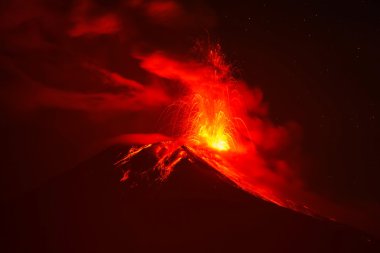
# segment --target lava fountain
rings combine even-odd
[[[180,80],[186,86],[186,93],[171,106],[171,114],[176,136],[173,140],[133,147],[115,164],[123,169],[124,175],[121,181],[126,182],[134,172],[130,165],[130,161],[134,159],[141,151],[152,150],[156,158],[156,163],[151,169],[153,173],[158,173],[158,181],[165,181],[179,162],[186,159],[191,162],[195,160],[204,162],[232,181],[236,186],[256,196],[281,206],[305,213],[313,214],[308,205],[296,198],[289,198],[289,191],[297,191],[300,182],[291,177],[285,179],[281,172],[290,171],[288,162],[283,159],[268,159],[262,151],[265,149],[259,139],[273,139],[272,134],[276,128],[263,122],[258,112],[254,118],[249,111],[249,89],[241,82],[232,77],[231,68],[226,62],[219,45],[207,50],[207,60],[201,64],[192,64],[186,68],[180,63],[172,61],[159,54],[146,58],[142,64],[147,69],[162,77]],[[168,66],[164,69],[161,65]],[[150,173],[146,171],[141,173]]]

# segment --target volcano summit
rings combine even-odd
[[[175,152],[185,158],[180,159],[162,182],[162,173],[153,169],[158,160],[153,148],[163,144],[155,144],[144,149],[129,160],[128,180],[119,180],[124,177],[122,171],[114,166],[114,162],[123,154],[131,151],[130,147],[122,146],[113,147],[85,162],[75,169],[52,182],[17,200],[7,204],[2,217],[5,218],[3,229],[5,252],[280,252],[379,252],[379,243],[369,236],[346,226],[323,219],[314,218],[276,205],[256,197],[240,189],[236,184],[184,147]]]

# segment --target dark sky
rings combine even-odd
[[[373,199],[379,201],[380,193],[377,183],[379,176],[379,131],[379,109],[378,105],[380,76],[377,68],[380,57],[380,51],[378,47],[380,30],[379,5],[372,1],[348,1],[343,4],[330,1],[297,1],[285,2],[255,1],[249,5],[231,1],[214,1],[211,6],[218,14],[221,20],[214,34],[220,38],[228,56],[240,67],[241,74],[248,83],[260,86],[270,104],[272,120],[294,119],[304,128],[303,149],[308,158],[308,165],[303,171],[312,188],[344,198]]]
[[[301,175],[307,188],[339,201],[375,205],[380,204],[379,171],[379,108],[378,104],[380,76],[378,69],[380,57],[379,41],[380,26],[379,5],[372,1],[355,1],[336,3],[329,1],[202,1],[181,2],[167,1],[28,1],[8,1],[0,4],[1,54],[0,76],[2,84],[0,109],[2,146],[1,173],[1,198],[9,198],[32,189],[74,167],[80,162],[107,147],[107,140],[122,134],[134,132],[158,132],[157,117],[167,104],[167,94],[157,94],[154,87],[165,88],[168,84],[140,68],[137,54],[159,50],[183,57],[189,53],[197,40],[207,38],[220,43],[229,62],[233,64],[235,76],[246,81],[250,87],[260,87],[269,106],[271,120],[279,125],[290,120],[297,122],[302,127],[302,166]],[[132,101],[119,96],[124,88],[118,86],[112,73],[117,73],[141,84],[150,84]]]

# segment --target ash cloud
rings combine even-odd
[[[199,3],[185,5],[178,1],[166,0],[144,1],[113,1],[79,0],[53,4],[48,1],[33,0],[26,7],[22,1],[8,2],[3,9],[3,13],[13,12],[15,16],[9,24],[1,27],[5,46],[1,55],[1,67],[6,74],[5,81],[6,85],[2,91],[3,112],[13,119],[7,128],[14,129],[15,122],[22,122],[22,128],[38,129],[29,131],[42,139],[48,139],[51,147],[60,146],[57,150],[52,149],[46,154],[38,154],[36,160],[44,160],[47,154],[53,160],[60,160],[61,153],[73,152],[72,158],[67,159],[72,165],[110,144],[119,142],[135,144],[141,144],[169,139],[171,134],[165,129],[173,119],[159,118],[163,111],[177,101],[186,90],[196,92],[209,89],[207,85],[215,81],[215,63],[218,67],[217,74],[222,86],[233,82],[238,89],[235,102],[247,110],[241,115],[246,125],[246,137],[255,145],[246,164],[255,164],[256,170],[244,169],[247,175],[259,182],[270,183],[284,186],[295,185],[299,189],[303,186],[298,174],[300,128],[294,123],[278,126],[271,123],[268,113],[268,106],[264,101],[262,92],[257,88],[251,88],[242,81],[231,78],[230,66],[221,63],[217,55],[213,63],[197,57],[193,50],[194,44],[207,49],[198,54],[208,53],[208,46],[195,43],[204,28],[212,28],[215,22],[212,12]],[[66,168],[69,164],[58,164],[53,168],[42,168],[40,173],[49,176]],[[27,141],[23,144],[32,151],[38,143]],[[36,182],[42,177],[31,173],[20,178],[34,178]],[[190,33],[194,35],[193,40],[186,40]],[[62,139],[71,141],[63,144]],[[39,132],[46,127],[50,130]]]
[[[30,172],[21,176],[17,173],[11,174],[21,185],[31,178],[33,183],[48,178],[112,143],[120,142],[138,144],[169,139],[168,132],[162,129],[169,124],[158,117],[166,108],[178,100],[178,91],[199,89],[199,84],[213,82],[212,78],[214,70],[210,65],[191,54],[195,42],[205,28],[212,28],[215,24],[215,19],[211,11],[198,2],[186,6],[179,1],[165,0],[144,1],[140,0],[122,1],[78,0],[55,4],[42,0],[32,0],[26,4],[22,1],[8,1],[2,9],[3,18],[1,28],[3,45],[0,61],[5,85],[1,92],[2,100],[2,111],[10,120],[7,126],[9,137],[24,128],[29,128],[30,134],[48,140],[52,147],[59,146],[58,150],[50,149],[47,154],[36,154],[36,164],[48,157],[58,161],[61,155],[69,150],[73,153],[68,163],[47,165],[39,173]],[[263,180],[281,181],[285,184],[301,184],[297,173],[299,128],[295,123],[277,127],[269,121],[267,104],[263,100],[263,93],[257,88],[250,88],[244,82],[235,80],[235,85],[239,87],[239,95],[247,111],[244,117],[251,140],[262,154],[256,155],[254,159],[263,174]],[[38,143],[26,139],[24,145],[32,151]],[[221,69],[220,73],[229,75],[229,69]],[[71,142],[62,143],[66,138]],[[48,131],[38,131],[47,127]],[[192,40],[187,39],[190,33]]]
[[[58,161],[61,155],[69,150],[74,154],[67,164],[58,164],[52,169],[47,166],[39,171],[47,178],[103,148],[110,143],[121,142],[138,144],[169,139],[169,133],[163,129],[170,119],[159,119],[163,111],[177,101],[180,93],[186,90],[197,91],[202,83],[212,83],[215,69],[206,62],[191,54],[198,36],[215,25],[215,18],[210,10],[198,2],[186,5],[178,1],[168,0],[145,1],[141,0],[119,1],[79,0],[57,3],[41,0],[32,0],[26,4],[22,1],[9,1],[3,6],[1,27],[2,37],[5,46],[1,54],[1,69],[7,74],[3,77],[5,85],[1,93],[3,112],[10,120],[7,128],[10,136],[15,135],[17,128],[29,128],[30,134],[49,140],[51,147],[59,146],[58,150],[51,149],[47,155]],[[230,80],[229,66],[221,64],[219,71],[224,83],[232,82],[239,88],[238,101],[244,101],[243,107],[248,109],[242,116],[248,129],[246,134],[255,145],[254,160],[260,170],[255,170],[255,177],[261,173],[263,180],[301,187],[302,183],[298,176],[300,128],[294,123],[277,126],[270,122],[267,105],[263,100],[261,89],[250,87],[242,81]],[[23,185],[28,178],[41,179],[41,175],[33,175],[31,171],[29,175],[11,175]],[[27,140],[24,144],[30,151],[40,144]],[[37,162],[45,159],[46,154],[37,154]],[[61,143],[67,139],[71,142]]]
[[[23,1],[3,1],[0,7],[0,39],[2,43],[0,54],[0,66],[2,86],[0,93],[0,111],[4,120],[2,126],[2,135],[6,146],[4,166],[10,169],[2,172],[1,197],[8,197],[27,190],[75,165],[84,159],[103,149],[109,142],[122,141],[141,142],[142,134],[147,133],[159,140],[167,137],[158,133],[159,127],[157,122],[160,114],[175,98],[170,83],[140,67],[140,60],[135,57],[136,52],[150,52],[157,50],[186,51],[193,41],[187,38],[215,25],[215,19],[212,13],[200,2],[184,5],[180,2],[167,0],[145,1],[141,0],[113,1],[89,0],[54,1],[39,0]],[[16,154],[25,152],[30,153],[34,159],[20,161]],[[21,169],[33,166],[32,170]]]

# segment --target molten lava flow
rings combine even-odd
[[[220,98],[220,95],[212,94],[216,95],[210,98],[198,94],[194,96],[193,103],[194,111],[188,120],[190,126],[190,130],[187,134],[187,138],[196,145],[203,144],[211,148],[221,151],[226,151],[231,149],[234,145],[234,138],[232,129],[231,117],[228,106],[225,101]]]
[[[234,139],[232,131],[232,118],[228,102],[228,88],[218,87],[215,85],[209,86],[207,90],[202,90],[202,93],[195,94],[192,102],[194,109],[194,114],[189,118],[191,131],[189,134],[189,138],[199,144],[205,143],[211,148],[222,151],[230,150],[234,143]],[[215,83],[218,83],[217,77],[215,77]]]
[[[181,105],[179,109],[182,113],[182,118],[178,119],[182,122],[182,134],[185,138],[188,145],[205,146],[218,151],[236,151],[238,147],[238,131],[244,131],[244,129],[238,129],[237,122],[239,118],[237,114],[237,108],[234,108],[234,101],[237,100],[235,82],[229,74],[230,68],[224,61],[218,45],[217,47],[209,50],[208,55],[208,61],[209,67],[203,77],[198,79],[189,89],[190,94],[181,101]]]
[[[132,148],[126,156],[116,164],[123,167],[124,171],[123,181],[128,180],[131,169],[130,161],[142,151],[152,150],[156,157],[155,164],[151,170],[158,175],[159,182],[165,180],[178,163],[185,159],[190,161],[194,158],[207,164],[228,178],[242,189],[261,198],[279,205],[310,214],[310,210],[305,203],[299,204],[297,199],[291,199],[287,193],[296,191],[300,184],[296,177],[292,177],[292,172],[289,168],[289,161],[282,157],[275,157],[281,143],[286,143],[287,132],[284,127],[276,127],[262,119],[265,110],[261,103],[261,93],[247,95],[249,93],[243,83],[232,78],[230,68],[225,62],[219,46],[208,50],[208,55],[206,63],[190,63],[186,64],[172,60],[160,54],[154,54],[143,59],[142,67],[161,77],[179,81],[185,85],[187,93],[173,105],[176,109],[174,119],[178,133],[175,140],[146,145],[138,148]],[[242,98],[243,93],[247,96]]]

